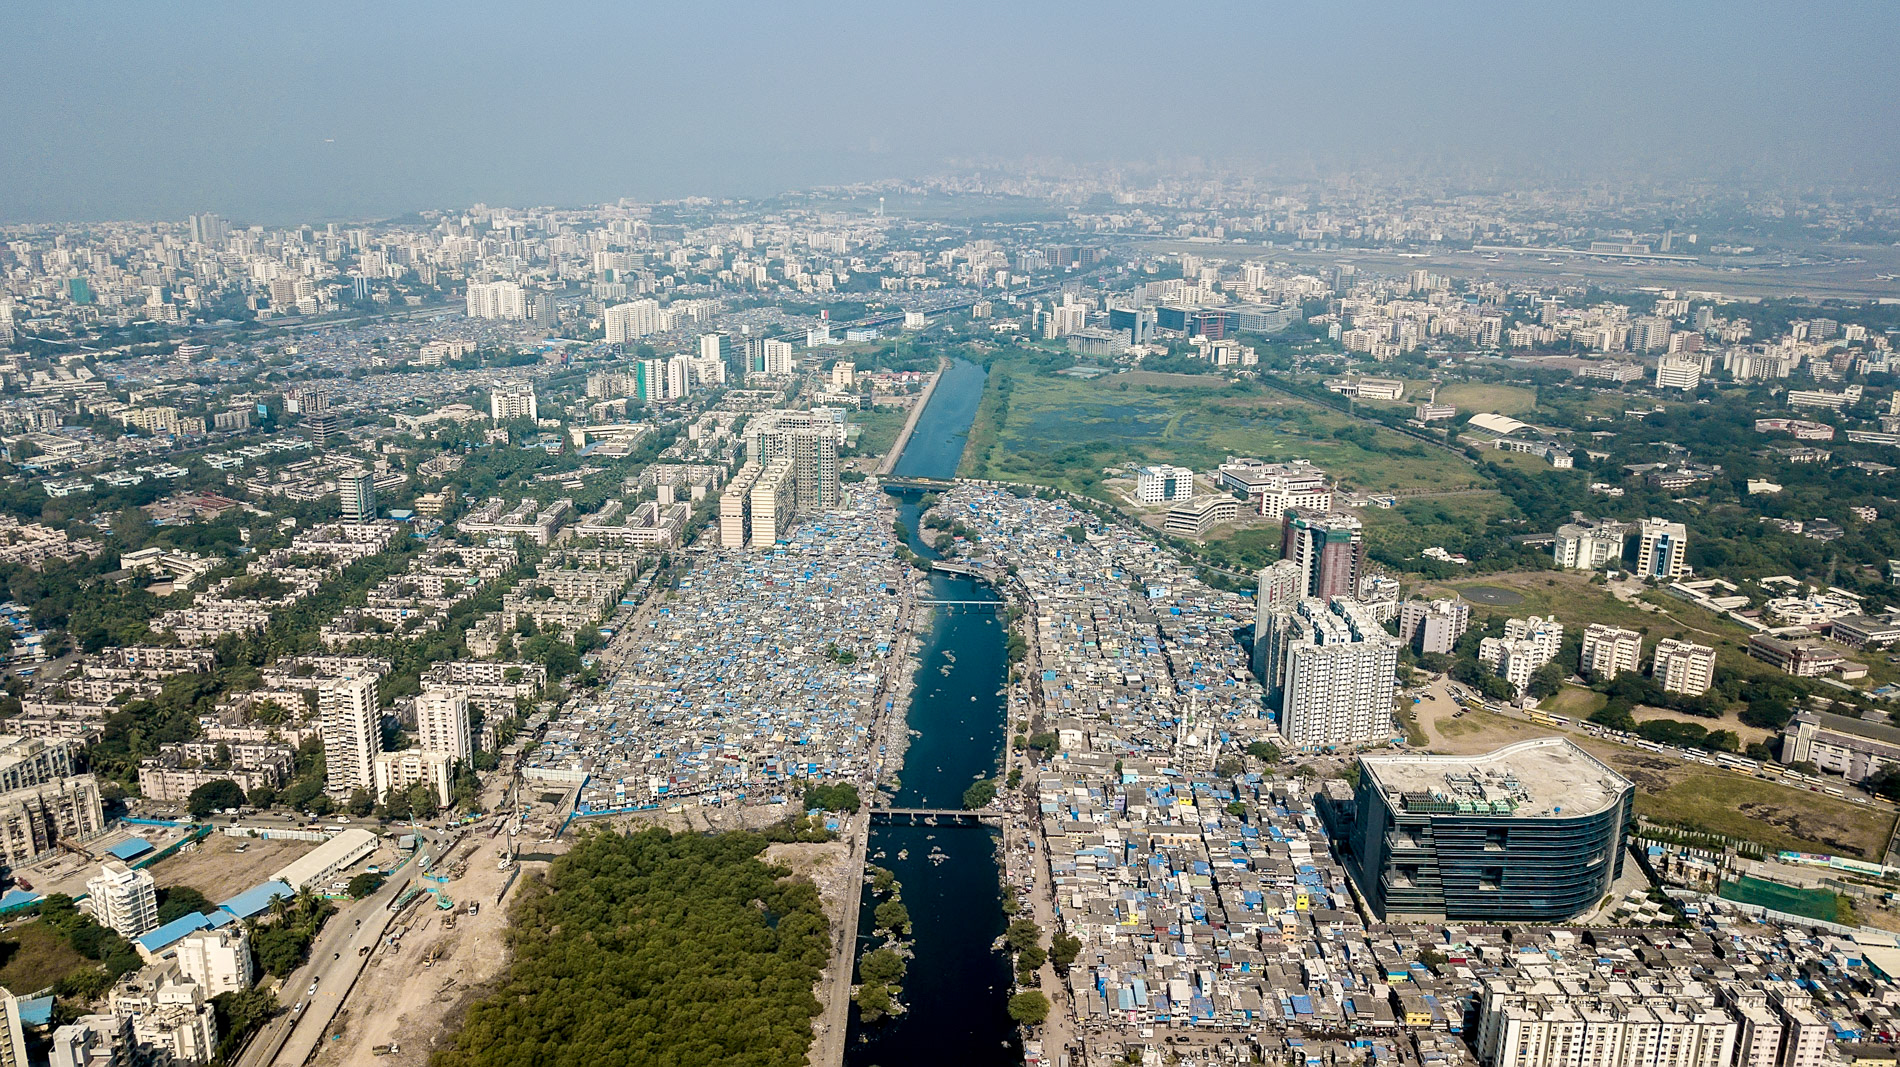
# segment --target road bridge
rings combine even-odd
[[[930,491],[946,491],[954,487],[956,483],[954,479],[946,479],[910,476],[903,477],[887,477],[882,479],[881,484],[888,489],[918,489]]]
[[[955,600],[919,598],[914,601],[918,606],[933,607],[940,607],[948,609],[961,609],[965,611],[1001,612],[1007,608],[1007,604],[1000,600]]]
[[[888,825],[918,825],[937,826],[941,825],[974,826],[985,824],[1002,825],[1002,814],[959,809],[917,808],[874,808],[869,812],[873,824]]]

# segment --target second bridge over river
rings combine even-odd
[[[869,812],[872,825],[975,826],[984,824],[1001,825],[1004,817],[999,813],[958,809],[916,808],[874,808]]]

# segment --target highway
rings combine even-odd
[[[457,839],[419,827],[427,843],[412,861],[403,865],[375,894],[340,909],[326,924],[311,946],[310,961],[284,980],[279,998],[286,1009],[256,1034],[236,1061],[239,1067],[293,1066],[305,1063],[315,1051],[394,917],[388,905],[412,883],[426,861],[449,854]],[[313,980],[318,985],[314,996],[308,992]]]

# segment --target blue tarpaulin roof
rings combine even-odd
[[[198,930],[212,926],[210,918],[202,913],[192,913],[164,925],[133,940],[148,952],[159,952]]]
[[[39,998],[18,1001],[18,1009],[22,1026],[33,1027],[50,1026],[55,999],[52,995]]]
[[[154,847],[149,841],[142,837],[133,837],[112,847],[107,850],[114,857],[121,860],[130,860],[152,851]]]
[[[277,896],[294,897],[294,892],[290,886],[280,881],[269,881],[220,903],[220,907],[240,919],[248,918],[267,909],[272,898]]]
[[[30,906],[42,899],[42,894],[35,892],[17,889],[13,889],[0,896],[0,913],[4,913]]]

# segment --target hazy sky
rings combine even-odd
[[[1791,170],[1820,179],[1879,180],[1900,166],[1900,82],[1892,49],[1900,37],[1900,3],[1675,3],[1138,3],[569,3],[190,3],[15,3],[4,19],[7,47],[0,68],[0,221],[174,217],[210,209],[241,221],[283,222],[394,214],[431,205],[589,203],[619,197],[761,194],[809,184],[934,173],[949,159],[1034,157],[1150,163],[1188,156],[1269,164],[1316,159],[1436,160],[1610,170],[1665,162],[1708,175]]]

